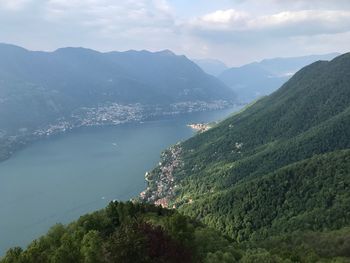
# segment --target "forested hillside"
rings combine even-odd
[[[289,81],[273,94],[258,101],[241,112],[227,119],[210,130],[194,137],[177,146],[178,152],[177,165],[172,173],[172,180],[165,186],[156,183],[162,176],[162,166],[166,166],[168,153],[162,158],[163,164],[149,174],[149,187],[144,195],[144,200],[155,202],[161,200],[169,206],[175,206],[182,212],[202,221],[228,235],[238,242],[263,240],[270,237],[301,230],[317,231],[336,230],[350,225],[349,219],[350,147],[350,54],[345,54],[329,62],[317,62],[301,70]],[[170,188],[174,191],[161,191]]]
[[[263,242],[237,243],[195,220],[180,214],[174,210],[169,210],[145,204],[111,202],[105,209],[84,216],[67,226],[59,224],[52,227],[46,235],[34,241],[24,250],[18,247],[10,249],[0,261],[2,263],[98,263],[179,263],[231,263],[240,262],[244,263],[265,262],[345,262],[350,256],[350,229],[346,228],[338,231],[324,233],[316,232],[308,232],[268,239]],[[337,257],[337,261],[331,260]]]
[[[219,191],[209,197],[197,193],[190,187],[186,189],[191,197],[196,201],[191,205],[183,205],[182,210],[189,215],[202,220],[209,225],[213,225],[222,232],[228,234],[238,241],[251,240],[263,240],[272,235],[296,231],[313,230],[317,231],[338,229],[344,226],[350,226],[350,196],[349,192],[350,182],[350,149],[313,157],[287,166],[253,180],[245,180],[224,191]]]
[[[228,239],[222,236],[217,232],[206,227],[200,223],[190,219],[174,211],[164,209],[150,205],[136,204],[129,202],[125,203],[111,202],[107,208],[85,216],[67,226],[57,224],[44,236],[30,244],[26,250],[19,248],[14,248],[8,251],[6,255],[0,262],[5,263],[46,263],[50,262],[71,263],[87,262],[91,263],[108,262],[114,263],[119,262],[127,263],[144,262],[217,262],[217,259],[228,259],[224,262],[235,262],[242,257],[242,253],[230,243]]]

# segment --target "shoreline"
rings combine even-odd
[[[9,159],[19,151],[20,151],[31,144],[36,142],[75,131],[81,129],[91,128],[114,127],[121,125],[135,124],[139,123],[142,124],[154,121],[164,120],[183,115],[193,114],[203,112],[210,112],[224,110],[229,108],[238,106],[238,104],[226,102],[215,109],[209,108],[185,109],[183,111],[169,112],[152,112],[145,112],[135,118],[129,118],[122,120],[112,120],[93,123],[75,123],[72,121],[61,119],[57,124],[48,124],[46,128],[40,128],[29,134],[11,136],[4,138],[2,142],[0,140],[0,146],[4,149],[2,153],[0,151],[0,163],[4,162]]]

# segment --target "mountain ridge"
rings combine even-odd
[[[226,64],[219,60],[215,59],[193,59],[194,62],[202,68],[202,70],[209,74],[210,74],[217,77],[224,71],[228,69],[228,68],[226,65]]]
[[[179,56],[168,50],[156,52],[144,51],[110,52],[102,52],[80,47],[73,47],[61,48],[51,52],[31,51],[11,44],[0,44],[0,144],[2,148],[0,152],[0,159],[6,158],[11,150],[7,150],[13,144],[21,145],[35,137],[69,130],[77,126],[115,124],[149,119],[192,111],[202,111],[226,107],[235,102],[235,94],[219,80],[205,73],[195,64],[184,56]]]
[[[339,53],[330,53],[322,55],[314,55],[295,57],[284,57],[268,59],[265,59],[259,62],[255,62],[243,65],[244,66],[230,68],[221,73],[218,77],[221,80],[239,94],[241,100],[248,102],[265,95],[269,95],[276,90],[294,75],[298,71],[302,68],[314,62],[321,60],[330,60],[339,55]]]
[[[258,207],[256,203],[245,204],[248,207],[236,205],[237,201],[232,201],[232,193],[237,189],[248,187],[249,196],[255,197],[254,185],[250,182],[259,182],[268,175],[292,168],[297,171],[296,176],[306,173],[303,164],[312,166],[323,158],[324,162],[322,173],[332,166],[333,173],[343,170],[342,174],[328,189],[338,201],[346,200],[350,196],[333,191],[342,180],[347,181],[350,174],[349,164],[342,156],[348,157],[350,146],[350,52],[336,58],[329,62],[316,62],[302,69],[277,91],[269,96],[259,100],[244,110],[230,117],[209,130],[175,146],[181,154],[176,157],[179,164],[173,172],[168,185],[163,186],[164,189],[175,188],[175,191],[157,192],[159,179],[162,175],[162,166],[158,167],[148,174],[148,188],[143,195],[144,200],[157,203],[158,199],[170,207],[174,206],[185,214],[198,219],[226,234],[238,242],[254,239],[258,236],[265,238],[271,235],[267,221],[264,223],[264,216],[251,216],[254,211],[266,208],[268,200],[262,201]],[[333,206],[326,207],[324,211],[325,216],[333,208],[342,224],[328,222],[328,229],[335,229],[348,226],[348,222],[340,207],[336,207],[335,202]],[[316,176],[308,175],[309,180],[304,182],[304,187],[311,188],[321,180]],[[282,220],[292,220],[292,216],[287,214],[275,219],[275,224],[282,226]],[[253,227],[259,223],[270,235],[264,235]],[[304,230],[322,231],[322,227],[318,226],[314,228],[308,223]],[[166,152],[161,162],[166,165],[170,155]],[[284,184],[282,176],[273,183],[277,186]],[[297,189],[290,192],[297,203]],[[310,214],[308,220],[316,220],[316,214]],[[250,223],[240,228],[243,219]],[[325,179],[332,174],[324,173]],[[281,209],[280,204],[272,209]],[[291,204],[290,209],[296,208]],[[350,210],[345,208],[344,213]],[[323,205],[319,203],[315,207]],[[302,218],[299,224],[303,224]]]

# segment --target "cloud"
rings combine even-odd
[[[212,13],[207,14],[201,17],[190,20],[190,26],[191,26],[203,29],[229,31],[233,27],[238,29],[239,27],[244,26],[249,18],[248,14],[244,12],[240,12],[233,9],[226,10],[219,10]]]
[[[165,0],[127,0],[122,2],[111,0],[49,0],[46,6],[46,19],[53,22],[77,24],[87,26],[105,28],[113,28],[121,30],[136,27],[144,28],[145,27],[163,27],[172,23],[170,8]]]
[[[295,9],[293,10],[300,9],[319,9],[346,8],[350,7],[350,0],[263,0],[265,1],[257,0],[231,0],[233,3],[245,5],[245,4],[254,5],[261,7],[265,7],[265,9],[277,8],[288,9],[288,10]]]
[[[141,49],[155,50],[170,49],[180,54],[185,54],[191,57],[209,57],[222,59],[228,64],[237,64],[267,57],[301,55],[313,53],[338,51],[347,52],[350,34],[350,0],[215,0],[196,0],[192,1],[178,0],[32,0],[0,0],[0,42],[14,43],[35,50],[52,50],[65,46],[83,46],[103,51],[116,50]]]
[[[43,21],[42,27],[42,31],[51,33],[55,32],[55,36],[51,36],[48,40],[52,42],[61,43],[60,46],[67,45],[81,46],[82,45],[104,50],[117,49],[161,49],[161,43],[164,43],[164,39],[170,39],[173,34],[175,20],[173,11],[166,0],[126,0],[122,1],[112,0],[40,0],[44,1],[37,15],[38,18]]]
[[[203,36],[215,35],[217,39],[221,34],[224,39],[247,38],[260,36],[275,37],[282,37],[307,36],[323,34],[335,34],[350,31],[350,11],[342,11],[336,10],[332,11],[324,10],[313,10],[287,11],[269,15],[260,16],[256,17],[248,13],[239,11],[232,9],[216,11],[191,20],[186,26],[193,32]]]
[[[203,16],[202,19],[205,22],[220,24],[226,24],[242,20],[246,19],[248,16],[247,14],[243,12],[239,12],[233,9],[228,9],[230,10],[220,10],[213,13],[208,14]]]
[[[305,9],[313,0],[304,1],[300,0],[287,1],[268,0],[264,1],[250,0],[243,0],[233,8],[218,9],[190,19],[181,23],[181,28],[191,39],[193,45],[188,49],[190,53],[195,53],[197,57],[210,57],[219,58],[229,65],[239,65],[243,62],[249,62],[270,57],[283,56],[293,56],[334,52],[349,52],[348,46],[350,33],[350,11],[346,6],[346,2],[339,1],[340,5],[336,7],[335,1],[320,0],[322,7],[314,4],[314,9]],[[327,4],[331,5],[335,8],[323,8]]]
[[[31,2],[31,0],[0,0],[0,9],[2,9],[10,11],[16,11],[20,10],[25,7],[25,6]]]

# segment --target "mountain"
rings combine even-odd
[[[319,60],[331,60],[340,54],[337,53],[329,53],[331,54],[305,56],[299,57],[281,58],[267,59],[238,67],[227,69],[218,76],[220,80],[233,89],[238,94],[240,101],[248,102],[262,96],[267,95],[276,90],[300,69],[303,67]]]
[[[191,110],[203,110],[225,106],[225,102],[232,102],[235,98],[235,93],[214,77],[205,73],[194,63],[184,56],[178,56],[168,50],[153,53],[146,51],[113,52],[103,53],[83,48],[64,48],[51,52],[36,52],[12,45],[0,44],[0,158],[10,151],[6,148],[14,148],[14,142],[22,145],[24,139],[18,143],[18,137],[50,134],[55,130],[64,130],[79,126],[109,124],[113,124],[153,117],[164,114],[174,114]]]
[[[47,234],[31,243],[27,249],[11,248],[0,263],[75,262],[200,262],[206,263],[235,262],[349,262],[350,256],[350,94],[350,53],[338,57],[329,62],[325,61],[316,62],[300,70],[276,92],[263,98],[208,130],[173,146],[162,153],[159,165],[146,175],[148,187],[140,196],[141,203],[136,201],[124,203],[112,202],[104,209],[82,217],[68,226],[56,225]],[[177,208],[171,210],[160,207]]]
[[[171,148],[163,153],[160,165],[147,175],[148,187],[141,195],[143,200],[169,207],[175,207],[180,211],[209,225],[224,233],[237,242],[256,242],[298,231],[333,231],[350,226],[350,194],[348,190],[350,185],[350,53],[338,57],[329,62],[323,61],[316,62],[304,68],[298,72],[276,92],[259,100],[242,111],[230,117],[209,130]]]
[[[213,59],[194,59],[193,61],[205,72],[208,74],[215,76],[218,76],[223,72],[229,68],[222,62],[223,61]]]
[[[223,72],[228,69],[224,62],[221,61],[216,59],[193,59],[193,63],[194,61],[202,70],[208,74],[212,75],[217,77],[218,76]]]

